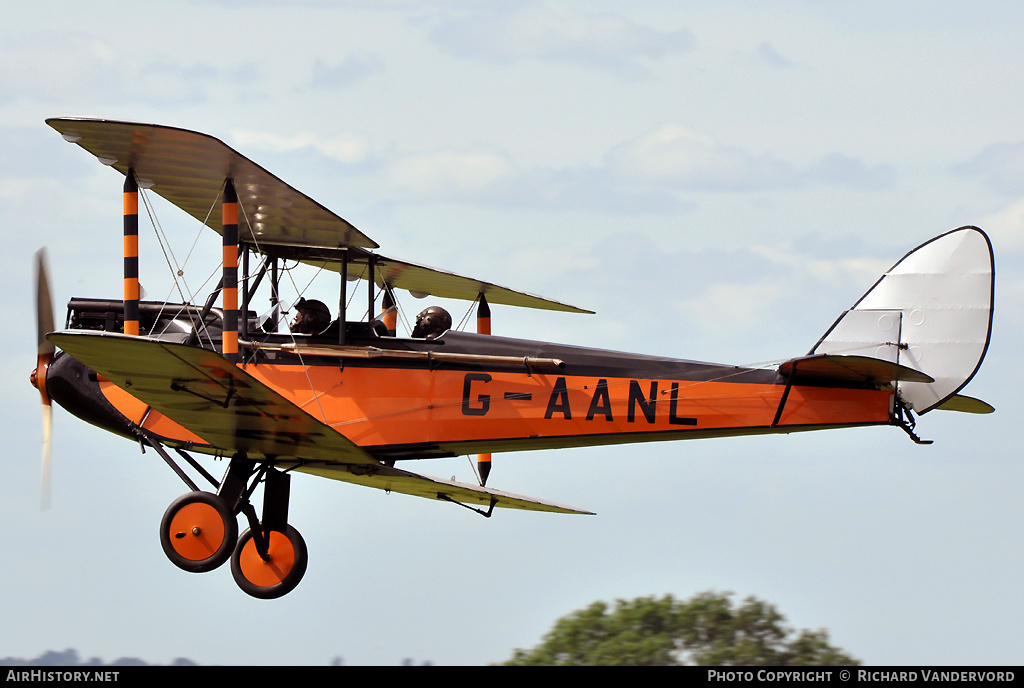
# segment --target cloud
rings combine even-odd
[[[755,245],[748,248],[751,253],[778,267],[797,270],[822,283],[849,281],[869,284],[871,279],[880,276],[891,266],[893,261],[865,256],[854,253],[840,256],[830,257],[807,252],[799,252],[786,247]]]
[[[361,137],[343,134],[326,137],[309,131],[285,136],[261,131],[237,131],[232,134],[233,145],[241,149],[263,149],[278,154],[307,154],[347,165],[347,173],[358,172],[382,195],[403,203],[466,203],[483,206],[597,210],[627,215],[680,213],[694,208],[702,193],[739,194],[786,189],[817,182],[872,189],[889,185],[894,172],[885,165],[870,167],[859,160],[833,152],[809,170],[801,170],[773,155],[726,144],[676,124],[666,124],[610,148],[599,162],[535,167],[523,166],[504,150],[483,144],[404,152],[374,149]]]
[[[846,156],[839,153],[830,153],[814,166],[807,171],[806,176],[809,180],[842,185],[865,189],[879,189],[889,187],[894,180],[895,172],[892,166],[881,164],[869,167],[859,159]]]
[[[637,75],[644,70],[648,61],[658,59],[670,53],[689,51],[695,42],[687,30],[662,30],[640,25],[618,14],[608,13],[582,13],[547,3],[505,10],[483,10],[439,24],[431,34],[431,40],[457,56],[508,63],[529,59],[566,61],[593,68],[604,69]]]
[[[805,182],[819,182],[865,189],[881,189],[892,185],[895,173],[891,166],[882,164],[869,166],[861,160],[838,153],[827,154],[816,164],[803,171],[768,153],[759,153],[724,143],[676,124],[665,124],[632,140],[612,148],[605,159],[609,171],[619,180],[643,181],[677,191],[751,192],[794,187]]]
[[[337,66],[330,66],[321,59],[317,59],[313,66],[313,72],[310,84],[313,88],[331,90],[347,87],[371,75],[382,71],[383,67],[380,59],[356,57],[352,56]]]
[[[369,158],[368,146],[361,138],[350,135],[339,135],[327,137],[317,135],[310,132],[302,132],[287,136],[282,136],[271,132],[239,130],[232,132],[232,141],[236,148],[243,149],[248,148],[266,150],[278,154],[310,150],[326,158],[348,164],[363,163]]]
[[[84,93],[120,91],[118,71],[119,56],[111,43],[83,34],[58,35],[34,36],[31,41],[16,41],[0,47],[0,101],[6,101],[15,96],[60,99]]]
[[[792,188],[809,183],[825,183],[872,190],[890,186],[895,172],[887,165],[868,166],[861,160],[832,152],[808,170],[801,170],[768,153],[760,153],[724,143],[676,124],[665,124],[626,142],[612,146],[598,164],[569,165],[561,167],[524,168],[506,153],[486,148],[448,149],[404,155],[381,164],[386,171],[385,183],[403,200],[419,202],[468,202],[481,204],[571,209],[587,208],[624,214],[673,213],[691,209],[700,193],[750,193]]]
[[[979,224],[989,235],[997,253],[1004,250],[1019,250],[1024,247],[1024,200],[1018,200],[1005,208],[982,218]]]
[[[102,103],[105,108],[126,102],[176,106],[207,100],[211,94],[224,89],[224,83],[234,87],[249,86],[259,78],[259,70],[251,63],[225,67],[203,62],[186,63],[175,57],[158,56],[142,63],[111,41],[80,33],[36,35],[31,41],[14,42],[0,48],[0,103],[22,98],[46,102]]]
[[[644,181],[651,184],[668,186],[676,190],[750,191],[791,186],[798,182],[799,176],[791,166],[768,154],[757,154],[738,147],[726,145],[676,124],[666,124],[637,138],[613,148],[606,157],[606,163],[616,178],[623,180]]]
[[[127,73],[125,77],[133,92],[125,97],[136,97],[145,102],[169,103],[177,105],[187,102],[195,103],[207,101],[211,95],[224,90],[250,87],[261,78],[260,70],[250,63],[227,67],[216,66],[205,62],[185,63],[175,58],[162,57],[140,65],[137,73]]]
[[[806,236],[791,245],[742,240],[727,232],[708,248],[667,247],[644,229],[597,237],[558,252],[536,250],[517,270],[528,284],[538,284],[553,275],[575,291],[571,300],[599,311],[607,347],[621,349],[642,326],[648,351],[708,360],[752,361],[803,354],[823,334],[843,309],[848,308],[894,261],[895,256],[877,259],[864,244],[829,245]],[[557,286],[550,286],[545,292],[557,293]],[[672,322],[666,331],[661,324]]]
[[[493,198],[501,193],[500,187],[508,185],[517,174],[506,155],[483,149],[471,149],[460,151],[447,149],[434,152],[409,155],[395,161],[387,166],[386,176],[392,188],[400,194],[415,200],[431,200],[443,197],[449,200],[469,200],[483,198]]]
[[[1024,192],[1024,142],[1016,143],[999,143],[988,146],[972,159],[953,167],[954,173],[966,176],[980,176],[993,188],[1002,193],[1019,194]]]
[[[670,189],[644,184],[637,184],[622,180],[605,167],[580,166],[574,168],[533,170],[518,179],[517,195],[531,199],[535,206],[550,208],[599,210],[620,214],[676,213],[693,207],[693,202],[680,198]]]
[[[524,168],[516,164],[507,154],[481,147],[456,150],[451,148],[399,157],[385,164],[385,184],[395,197],[407,202],[466,202],[481,205],[554,209],[588,209],[630,214],[676,212],[689,206],[671,191],[622,179],[605,167]]]
[[[761,44],[755,52],[755,58],[759,61],[774,67],[783,68],[793,67],[793,63],[779,52],[774,46],[767,42]]]

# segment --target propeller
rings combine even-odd
[[[40,249],[36,254],[36,309],[37,331],[37,357],[36,366],[30,377],[30,381],[40,392],[42,400],[43,419],[41,485],[41,510],[50,508],[51,486],[51,458],[52,410],[51,402],[46,389],[46,372],[55,352],[55,346],[45,339],[46,334],[54,331],[54,314],[51,298],[45,249]]]

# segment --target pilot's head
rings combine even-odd
[[[411,336],[414,338],[436,338],[452,327],[452,320],[450,314],[444,309],[438,306],[431,306],[419,313],[416,319],[416,323]]]
[[[301,297],[295,305],[296,314],[289,326],[292,333],[313,334],[318,334],[327,329],[331,321],[331,315],[329,309],[323,302],[316,300],[307,300]]]

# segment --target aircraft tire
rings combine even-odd
[[[238,527],[236,518],[223,498],[210,492],[194,491],[183,495],[170,504],[165,512],[160,527],[160,539],[164,552],[173,564],[187,572],[202,573],[216,569],[230,558],[237,538]]]
[[[288,525],[284,531],[272,530],[269,534],[269,561],[264,561],[258,552],[250,529],[246,529],[239,538],[231,558],[231,571],[237,585],[247,594],[260,599],[275,599],[287,594],[298,585],[305,573],[308,561],[307,549],[303,539],[296,529]]]

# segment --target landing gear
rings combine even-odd
[[[924,440],[916,434],[915,430],[916,426],[916,420],[908,407],[898,396],[896,399],[895,412],[892,416],[893,423],[902,428],[916,444],[925,445],[933,444],[933,440]]]
[[[212,571],[230,559],[233,578],[243,591],[256,598],[271,599],[283,596],[295,588],[304,576],[308,560],[306,546],[300,534],[287,523],[291,476],[266,463],[259,464],[242,456],[233,457],[223,478],[219,483],[179,449],[181,454],[217,488],[217,493],[200,491],[151,437],[144,437],[194,490],[176,499],[165,512],[160,527],[160,539],[164,552],[174,565],[186,571],[197,573]],[[262,520],[249,500],[259,483],[264,484]],[[237,516],[243,513],[249,526],[239,538]]]
[[[223,498],[215,494],[199,491],[194,491],[183,495],[174,501],[165,512],[160,527],[160,539],[164,552],[173,564],[186,571],[197,573],[212,571],[227,561],[231,554],[237,538],[238,530],[236,517]]]
[[[250,528],[243,532],[231,557],[231,571],[237,585],[246,593],[259,599],[273,599],[283,596],[296,587],[304,575],[308,561],[306,545],[298,531],[291,526],[286,526],[284,531],[272,530],[268,532],[265,544],[266,554],[261,554],[256,535],[263,539],[263,533],[254,534]]]

